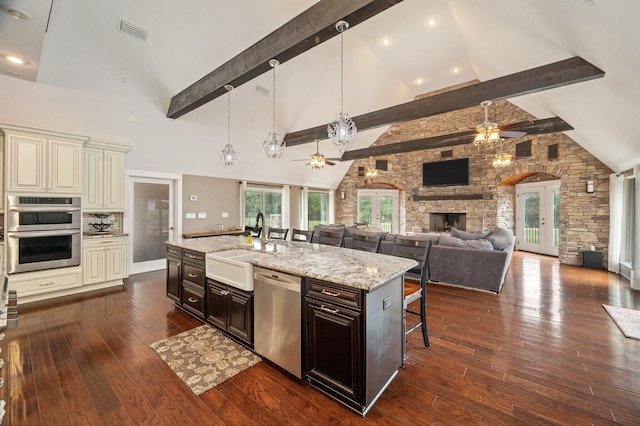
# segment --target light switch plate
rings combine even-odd
[[[199,212],[197,215],[198,219],[205,219],[207,216],[206,212]]]
[[[186,213],[186,219],[196,219],[196,213]]]
[[[229,217],[229,213],[227,212],[222,212],[222,218],[227,218]]]
[[[189,195],[189,200],[192,201],[197,201],[197,195]]]

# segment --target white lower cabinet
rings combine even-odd
[[[89,285],[123,279],[127,277],[127,237],[100,237],[102,238],[83,239],[83,285]]]
[[[27,300],[37,300],[49,297],[39,296],[48,293],[74,289],[82,286],[81,271],[81,267],[69,267],[42,271],[30,272],[9,275],[9,289],[17,291],[18,299],[21,303]]]

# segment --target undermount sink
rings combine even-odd
[[[206,255],[206,277],[246,291],[253,291],[254,287],[253,276],[253,265],[250,261],[273,255],[267,253],[250,251],[241,249],[234,249],[225,251],[210,253]]]

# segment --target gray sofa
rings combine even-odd
[[[500,293],[511,259],[515,243],[515,238],[510,230],[499,228],[481,233],[471,233],[457,230],[453,228],[451,234],[424,234],[412,236],[402,236],[402,238],[417,239],[431,239],[433,243],[429,259],[430,275],[431,281],[438,283]],[[393,241],[396,235],[384,232],[358,229],[354,227],[346,227],[343,247],[351,248],[352,234],[357,233],[383,235],[380,252],[384,254],[393,254]]]

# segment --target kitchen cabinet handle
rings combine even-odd
[[[189,272],[188,277],[192,278],[196,278],[198,275],[196,274],[190,273]]]
[[[335,297],[340,296],[340,293],[336,293],[330,292],[324,289],[322,289],[321,293],[325,295],[331,296]]]
[[[185,254],[185,256],[190,258],[192,259],[196,259],[200,260],[200,257],[188,254]]]
[[[196,298],[190,297],[188,300],[189,302],[194,303],[198,301],[198,299]]]
[[[40,287],[49,286],[54,284],[54,282],[50,282],[48,283],[43,283],[39,285]]]
[[[323,305],[321,305],[320,309],[325,311],[331,313],[335,314],[339,312],[339,309],[330,309],[326,307]]]
[[[227,290],[223,290],[222,292],[221,290],[221,295],[227,295],[231,292]]]

